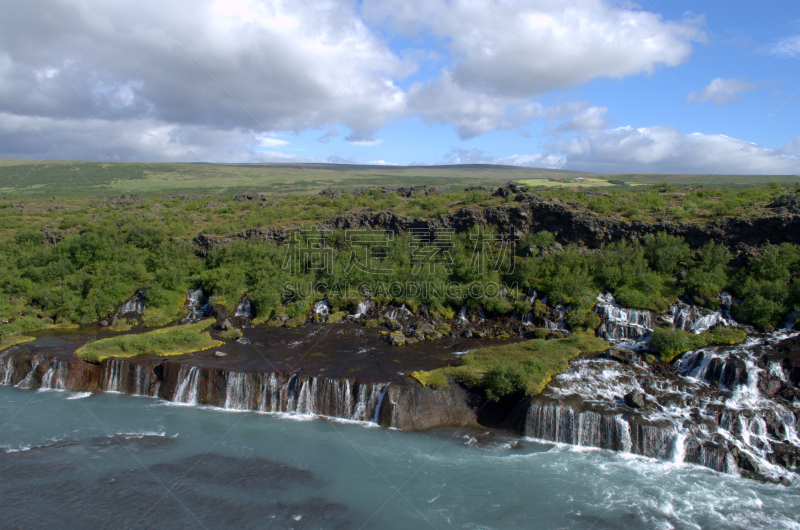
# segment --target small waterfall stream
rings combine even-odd
[[[178,378],[179,382],[175,390],[172,400],[174,402],[194,405],[198,404],[199,369],[195,366],[188,366],[184,365],[180,369]]]

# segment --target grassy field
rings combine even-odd
[[[597,187],[618,188],[665,183],[673,185],[699,185],[736,187],[765,185],[774,181],[784,185],[792,185],[800,181],[797,176],[679,175],[599,175],[571,171],[489,165],[427,166],[379,166],[332,164],[231,164],[119,163],[8,159],[0,159],[0,197],[45,196],[103,196],[126,195],[159,196],[174,194],[231,195],[247,192],[282,194],[314,194],[325,188],[344,189],[383,186],[410,186],[417,185],[438,186],[446,190],[460,190],[467,186],[489,186],[517,182],[532,186],[563,187]],[[587,183],[570,182],[577,177],[587,178]],[[556,182],[555,177],[569,182]]]
[[[175,194],[231,195],[246,192],[296,194],[315,193],[328,187],[340,189],[381,186],[408,186],[419,185],[438,186],[444,189],[462,189],[466,186],[497,185],[528,178],[543,177],[571,178],[585,174],[576,172],[502,166],[476,165],[448,166],[417,166],[413,167],[328,164],[208,164],[65,162],[18,160],[0,160],[0,196],[104,196],[130,194],[153,196]]]
[[[517,182],[524,185],[534,187],[542,186],[546,187],[587,188],[601,187],[618,186],[618,184],[612,183],[607,179],[596,177],[582,177],[582,180],[577,182],[570,180],[556,180],[543,177],[532,179],[523,179]],[[641,185],[637,183],[629,185]]]

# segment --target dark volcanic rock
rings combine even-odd
[[[682,237],[693,247],[698,247],[711,240],[721,242],[742,257],[764,243],[800,242],[800,216],[797,196],[786,196],[767,206],[773,214],[755,218],[722,218],[705,227],[680,224],[664,220],[657,223],[631,222],[605,217],[577,204],[540,197],[509,184],[496,190],[493,195],[503,197],[514,196],[514,202],[482,209],[467,207],[435,219],[427,220],[398,215],[391,210],[383,212],[349,212],[320,223],[321,227],[331,229],[379,228],[396,233],[417,229],[451,228],[460,233],[477,226],[492,225],[501,233],[515,237],[519,234],[547,230],[555,234],[557,241],[563,244],[572,243],[595,249],[603,243],[633,237],[640,238],[649,233],[665,232]],[[266,227],[220,236],[198,235],[195,239],[199,255],[204,255],[210,250],[238,239],[253,240],[261,239],[281,243],[287,235],[287,231]],[[395,190],[405,197],[437,193],[437,189],[418,186]],[[241,200],[252,200],[256,195],[244,194]],[[326,189],[325,196],[337,194]]]
[[[624,396],[624,401],[629,407],[634,408],[640,408],[645,407],[644,394],[637,390],[633,390]]]

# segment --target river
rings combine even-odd
[[[1,527],[28,528],[420,528],[800,528],[800,496],[796,487],[766,484],[688,464],[678,464],[603,450],[550,444],[474,430],[441,430],[418,433],[381,428],[370,424],[305,416],[228,411],[217,408],[175,404],[155,398],[106,393],[29,390],[0,386],[0,450]]]

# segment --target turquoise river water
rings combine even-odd
[[[548,444],[478,431],[401,432],[370,425],[319,418],[235,412],[205,407],[180,406],[156,399],[109,393],[93,395],[0,387],[0,528],[432,528],[584,528],[589,529],[660,528],[800,528],[800,492],[796,488],[765,484],[688,465],[678,465],[609,452]]]

